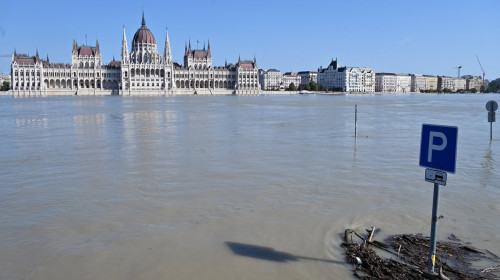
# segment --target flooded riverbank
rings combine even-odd
[[[348,228],[377,226],[385,230],[379,236],[401,233],[429,233],[433,185],[424,181],[424,169],[418,166],[421,125],[427,123],[459,126],[457,174],[449,174],[447,185],[441,189],[440,214],[445,217],[439,221],[438,238],[446,238],[452,231],[460,239],[500,255],[500,237],[497,224],[500,213],[499,140],[494,123],[493,142],[489,142],[489,126],[484,105],[488,100],[498,100],[496,95],[290,95],[286,96],[194,96],[127,98],[118,97],[0,98],[0,130],[2,137],[0,172],[2,187],[0,191],[0,279],[133,279],[352,279],[351,266],[345,264],[339,234]],[[269,259],[262,255],[244,256],[227,244],[242,244],[248,248],[262,247],[285,253],[286,259]],[[354,139],[354,107],[358,104],[358,137]]]

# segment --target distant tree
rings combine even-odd
[[[8,91],[10,86],[10,82],[6,81],[4,81],[1,86],[0,91]]]
[[[317,83],[313,81],[312,80],[309,84],[310,90],[314,91],[318,91],[319,90],[319,86],[318,83]]]
[[[500,90],[500,78],[498,78],[492,81],[488,84],[487,92],[499,92]]]
[[[445,93],[452,93],[452,90],[447,88],[444,88],[442,92]]]
[[[289,86],[287,90],[292,91],[298,90],[297,89],[294,83],[292,82]]]
[[[470,91],[472,92],[470,93],[477,93],[477,89],[476,88],[472,88]]]
[[[318,90],[321,91],[326,91],[327,89],[324,85],[318,84]]]

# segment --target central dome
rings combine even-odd
[[[154,37],[152,33],[146,26],[145,19],[144,20],[144,15],[143,13],[142,22],[142,26],[138,29],[133,38],[132,44],[145,43],[156,44],[155,38]]]

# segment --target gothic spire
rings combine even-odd
[[[203,51],[205,51],[206,50],[205,43],[204,41]]]
[[[49,62],[50,62],[48,54],[47,53],[46,61]]]
[[[166,29],[166,38],[165,43],[164,58],[166,63],[169,64],[170,64],[172,60],[172,56],[170,47],[168,31],[168,26]]]
[[[142,26],[146,26],[146,23],[144,15],[144,11],[142,11]]]
[[[40,57],[39,56],[38,49],[36,49],[36,58]]]
[[[122,49],[121,58],[123,63],[125,64],[129,63],[129,57],[128,46],[125,29],[125,26],[123,26],[123,34],[122,45]]]
[[[209,38],[208,41],[208,55],[211,56],[211,52]]]

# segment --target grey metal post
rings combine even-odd
[[[357,137],[357,103],[355,106],[355,137]]]
[[[428,260],[428,270],[434,273],[435,263],[436,250],[437,232],[438,213],[439,205],[439,184],[435,183],[434,184],[433,202],[432,215],[431,227],[430,246]]]
[[[492,141],[492,122],[490,122],[490,141]]]

